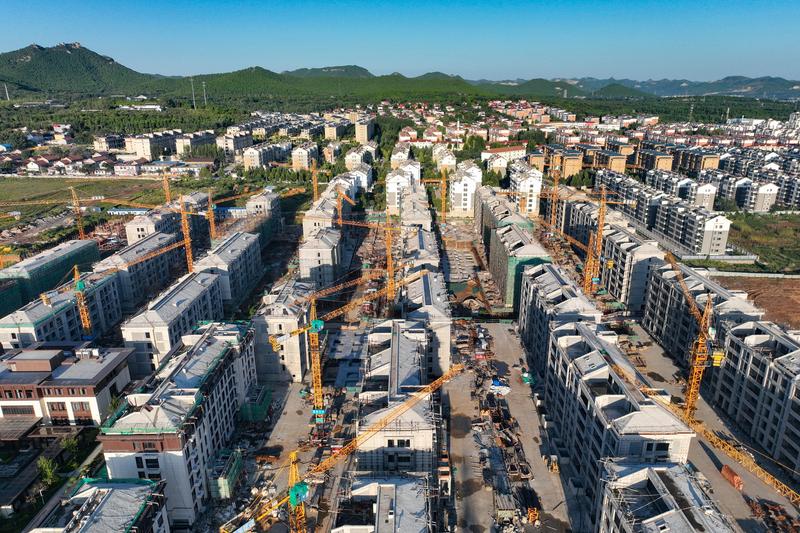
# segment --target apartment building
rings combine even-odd
[[[23,304],[39,297],[41,293],[51,290],[62,281],[75,265],[85,268],[101,258],[96,240],[71,240],[59,244],[35,255],[26,258],[8,267],[0,269],[0,281],[16,281]]]
[[[363,145],[369,142],[374,137],[375,125],[374,121],[370,118],[360,118],[355,123],[355,138],[357,142]]]
[[[345,120],[340,121],[327,123],[324,126],[324,138],[327,140],[337,140],[341,138],[346,132],[350,122]]]
[[[119,285],[123,313],[131,313],[169,284],[176,272],[185,266],[185,254],[183,248],[177,248],[164,253],[157,253],[178,241],[178,235],[157,232],[146,236],[94,265],[92,270],[99,274],[105,272],[116,272]]]
[[[545,164],[550,175],[558,175],[564,179],[581,172],[583,168],[583,159],[582,154],[579,150],[566,149],[563,145],[553,144],[544,145]]]
[[[263,143],[250,146],[243,150],[242,155],[242,159],[245,170],[264,167],[268,166],[269,163],[283,161],[287,159],[292,153],[292,143],[287,141],[280,143]]]
[[[164,491],[170,527],[174,529],[190,529],[203,511],[210,497],[210,469],[217,454],[227,446],[234,432],[237,414],[256,378],[253,330],[241,324],[209,323],[184,337],[182,349],[171,357],[162,370],[145,385],[143,390],[127,397],[122,411],[103,425],[99,436],[110,479],[147,479],[166,482]]]
[[[331,142],[326,144],[322,152],[323,160],[328,163],[332,165],[336,163],[336,159],[341,155],[342,145],[340,142]]]
[[[295,147],[292,151],[292,167],[294,171],[303,170],[310,170],[313,163],[319,161],[319,151],[316,143],[312,142],[307,142]]]
[[[605,485],[602,481],[604,460],[610,459],[643,464],[669,462],[685,464],[694,432],[669,410],[642,392],[618,373],[618,369],[642,383],[647,383],[615,345],[615,337],[584,323],[570,323],[552,330],[545,381],[544,402],[548,433],[558,453],[562,479],[590,510],[588,520],[595,520]]]
[[[93,140],[93,150],[96,152],[107,152],[123,150],[125,147],[125,139],[124,135],[116,134],[110,134],[108,135],[95,136]]]
[[[374,158],[374,154],[365,146],[363,145],[358,147],[352,148],[345,154],[345,166],[348,170],[352,170],[362,164],[370,164]]]
[[[500,155],[509,161],[513,161],[517,159],[525,158],[527,149],[525,144],[515,145],[503,146],[496,148],[491,148],[481,151],[481,163],[486,161],[495,155]]]
[[[618,153],[626,157],[633,156],[635,149],[634,145],[630,144],[626,141],[621,140],[617,139],[613,139],[609,138],[605,144],[605,149],[613,152]]]
[[[441,259],[435,234],[433,232],[422,229],[414,229],[412,230],[404,230],[402,234],[403,260],[410,268],[421,267],[425,267],[429,270],[439,270]]]
[[[612,225],[604,230],[603,235],[600,283],[617,301],[623,303],[628,314],[640,317],[644,310],[646,292],[650,275],[653,270],[664,264],[664,254],[655,241],[646,241],[636,236],[634,232],[622,226]]]
[[[672,171],[673,156],[670,154],[653,150],[638,148],[635,155],[635,165],[638,169],[646,171],[654,170],[659,171]]]
[[[515,202],[520,208],[521,213],[531,217],[539,216],[540,198],[543,179],[543,174],[540,170],[531,167],[521,159],[510,163],[508,172],[509,176],[510,189],[514,194],[511,195],[511,200]]]
[[[106,480],[83,478],[77,485],[45,518],[40,527],[31,529],[29,533],[102,533],[112,531],[124,531],[158,533],[170,533],[166,509],[164,491],[165,482],[145,479],[137,480]]]
[[[8,351],[0,357],[0,420],[23,416],[33,418],[41,418],[46,424],[61,425],[100,424],[110,412],[112,400],[131,382],[127,360],[133,350],[122,348],[88,348],[88,343],[74,342],[43,342],[33,344],[26,348]]]
[[[411,187],[403,190],[400,194],[400,207],[399,212],[401,226],[408,227],[420,228],[426,231],[432,231],[433,221],[430,211],[426,192],[424,188],[419,184],[412,183]],[[387,205],[387,209],[390,214],[394,214],[391,207]]]
[[[448,178],[448,196],[450,204],[447,211],[448,215],[455,217],[473,217],[474,211],[474,199],[475,193],[482,183],[483,174],[481,168],[471,160],[467,160],[458,164],[456,172]]]
[[[390,158],[390,163],[391,169],[396,169],[406,162],[411,159],[412,155],[410,144],[398,142],[393,149]]]
[[[361,417],[357,422],[357,433],[371,427],[399,404],[408,399],[409,395],[425,385],[427,372],[426,368],[428,335],[424,323],[390,320],[376,326],[368,337],[370,355],[366,362],[363,392],[359,396]],[[359,471],[384,474],[402,472],[431,472],[437,456],[437,418],[433,398],[419,403],[376,434],[362,443],[355,455]]]
[[[411,173],[398,168],[389,172],[386,176],[385,180],[386,186],[386,203],[389,214],[395,215],[400,213],[401,201],[404,191],[408,190],[414,185],[419,185],[419,181],[415,181]]]
[[[193,151],[202,146],[209,146],[214,145],[216,141],[216,137],[213,130],[203,130],[198,132],[183,134],[176,137],[175,142],[176,148],[175,153],[179,156],[191,155]]]
[[[639,229],[648,232],[658,239],[662,247],[673,250],[682,255],[693,255],[706,256],[725,255],[726,251],[730,222],[726,217],[714,213],[703,207],[699,207],[677,197],[663,193],[620,174],[606,171],[597,171],[595,183],[595,190],[605,187],[609,192],[616,193],[624,204],[609,204],[613,208],[617,208]]]
[[[136,154],[137,158],[142,158],[151,161],[176,153],[176,139],[184,133],[180,130],[165,130],[165,131],[129,136],[125,137],[125,152]]]
[[[444,144],[435,144],[432,150],[433,161],[436,163],[436,167],[439,172],[448,171],[454,171],[457,165],[457,161],[454,153]]]
[[[5,349],[24,348],[35,342],[67,342],[83,340],[87,336],[83,331],[79,314],[74,282],[68,282],[55,290],[47,292],[40,298],[32,301],[14,312],[0,319],[0,342]],[[80,278],[92,325],[91,338],[102,337],[121,321],[122,315],[121,299],[119,284],[116,274],[106,274],[84,273]]]
[[[253,138],[251,132],[247,131],[241,131],[236,133],[222,135],[216,138],[216,144],[219,149],[224,151],[227,158],[231,159],[236,155],[242,152],[247,148],[253,145]]]
[[[774,180],[758,178],[740,177],[719,171],[703,171],[698,177],[698,181],[702,182],[709,186],[718,187],[720,196],[743,210],[751,212],[769,212],[773,205],[780,202],[786,205],[791,205],[791,199],[786,200],[786,184],[788,180]],[[778,181],[777,185],[774,181]]]
[[[599,150],[596,154],[594,163],[596,168],[601,168],[616,172],[624,173],[626,168],[627,157],[622,154],[608,150]]]
[[[177,346],[183,335],[193,330],[200,321],[219,320],[223,315],[222,289],[219,275],[208,272],[195,272],[183,276],[157,298],[149,303],[143,311],[124,322],[121,328],[125,346],[133,348],[134,352],[131,364],[131,373],[134,378],[146,376],[158,368],[173,348]]]
[[[330,227],[326,227],[318,230],[306,239],[300,246],[298,253],[300,275],[302,279],[314,281],[318,287],[323,287],[333,284],[338,277],[339,271],[342,264],[342,248],[343,244],[341,230]]]
[[[720,154],[697,147],[681,147],[674,152],[673,169],[677,171],[682,172],[692,177],[696,177],[701,171],[717,169],[719,166]]]
[[[689,366],[689,352],[691,345],[697,334],[697,324],[690,312],[674,270],[667,264],[655,269],[649,279],[645,300],[642,326],[664,350],[666,354],[683,366]],[[739,323],[762,319],[764,312],[747,300],[747,293],[728,290],[699,272],[684,265],[680,265],[684,280],[698,305],[698,309],[701,313],[707,297],[714,299],[714,322],[718,332],[722,331],[720,327],[723,322]]]
[[[517,310],[520,304],[520,290],[523,270],[526,265],[534,265],[550,261],[549,252],[525,229],[512,224],[496,228],[492,230],[488,257],[489,261],[489,269],[496,284],[499,292],[507,308]]]
[[[288,379],[294,382],[301,382],[309,366],[307,342],[307,334],[304,333],[284,339],[278,351],[274,350],[269,341],[271,335],[282,336],[309,323],[309,297],[314,291],[316,286],[313,282],[301,281],[299,276],[294,276],[276,284],[262,297],[262,303],[252,320],[255,333],[256,366],[259,383]]]
[[[264,272],[264,268],[261,257],[261,246],[259,240],[259,236],[252,233],[234,232],[229,234],[203,257],[195,263],[195,271],[201,271],[210,272],[219,276],[223,304],[230,308],[235,308],[245,299],[260,280]]]
[[[674,173],[666,171],[650,171],[645,174],[645,183],[649,186],[670,195],[675,196],[695,206],[702,207],[710,211],[714,210],[714,203],[718,187],[711,183],[699,183],[687,177]]]
[[[474,227],[480,238],[484,254],[488,258],[491,252],[492,240],[492,233],[494,229],[511,225],[515,225],[529,230],[533,228],[532,220],[519,214],[518,210],[506,196],[497,194],[500,190],[487,186],[482,186],[475,195],[474,218]]]
[[[700,483],[696,471],[687,465],[672,463],[647,464],[606,461],[604,467],[604,485],[595,530],[599,533],[621,533],[666,531],[679,532],[710,531],[724,533],[732,533],[736,530],[714,500],[709,486]]]
[[[729,417],[756,443],[771,457],[792,472],[794,479],[800,478],[797,473],[800,466],[800,401],[797,392],[800,388],[800,341],[794,332],[788,332],[772,323],[756,320],[745,322],[725,321],[721,322],[724,357],[719,368],[713,368],[706,382],[709,400],[716,408]]]
[[[546,369],[551,330],[565,324],[576,322],[599,323],[603,315],[568,277],[564,271],[554,264],[545,263],[540,265],[524,267],[520,292],[520,308],[517,322],[521,340],[527,353],[531,369],[542,376]]]
[[[129,245],[135,244],[140,240],[154,233],[175,234],[182,238],[183,236],[180,219],[180,214],[173,209],[165,208],[159,208],[142,215],[137,215],[125,224],[126,239]],[[210,232],[208,220],[201,214],[191,213],[187,215],[192,243],[192,249],[196,253],[210,246]],[[207,201],[207,194],[202,197]]]

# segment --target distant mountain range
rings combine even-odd
[[[459,76],[433,72],[414,77],[406,77],[399,73],[377,76],[357,64],[316,68],[306,68],[278,73],[257,66],[232,72],[193,76],[196,90],[204,81],[210,97],[261,97],[296,98],[306,96],[328,97],[415,98],[452,94],[491,96],[551,97],[640,98],[673,96],[723,95],[787,100],[800,98],[800,82],[774,77],[751,78],[734,76],[711,82],[698,82],[686,80],[646,80],[581,78],[575,79],[466,80]],[[43,47],[35,44],[19,50],[0,54],[0,79],[14,96],[42,95],[79,97],[122,94],[127,95],[141,94],[186,97],[191,90],[188,77],[159,75],[140,73],[75,43],[66,43],[51,47]]]

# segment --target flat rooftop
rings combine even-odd
[[[123,326],[128,325],[133,326],[168,323],[177,318],[216,281],[219,275],[207,272],[196,272],[185,275],[181,278],[157,298],[149,303],[146,309],[128,320]]]
[[[118,252],[95,264],[93,268],[95,272],[101,272],[108,269],[119,268],[123,265],[140,259],[144,256],[159,249],[163,248],[171,244],[177,240],[177,236],[173,234],[167,234],[159,232],[155,232],[118,251]]]
[[[46,266],[51,262],[91,248],[97,248],[96,242],[92,240],[72,240],[60,244],[54,247],[27,258],[15,264],[4,269],[0,270],[0,277],[6,278],[13,277],[25,277]]]

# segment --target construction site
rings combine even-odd
[[[35,343],[77,341],[123,344],[129,350],[127,398],[101,423],[100,434],[108,478],[162,481],[170,530],[367,533],[371,532],[692,531],[798,531],[800,495],[793,488],[800,477],[791,426],[796,399],[780,396],[800,375],[800,340],[764,319],[764,312],[741,291],[728,290],[633,231],[615,208],[626,203],[601,187],[592,193],[562,186],[555,166],[543,188],[541,172],[522,169],[539,182],[535,193],[479,185],[468,198],[448,180],[465,180],[471,165],[434,180],[420,180],[419,167],[405,162],[391,172],[403,186],[393,191],[385,212],[368,211],[355,200],[371,187],[371,173],[346,172],[321,181],[313,165],[310,206],[297,225],[285,223],[280,201],[308,192],[268,188],[215,199],[212,190],[172,199],[168,179],[164,179],[164,205],[128,205],[146,212],[98,230],[106,241],[127,241],[102,262],[95,242],[80,257],[54,264],[46,284],[8,277],[29,298],[0,321],[0,339],[6,349],[24,350]],[[746,352],[749,361],[768,361],[770,386],[755,385],[738,365]],[[61,338],[45,336],[41,324],[74,311],[79,320]],[[81,199],[73,189],[69,197],[81,243],[94,241],[83,229],[82,206],[110,199]],[[220,209],[217,205],[245,197],[247,207]],[[770,405],[786,404],[779,422],[772,421]],[[34,271],[23,259],[16,270]],[[146,276],[133,266],[152,265]]]

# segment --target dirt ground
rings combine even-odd
[[[788,324],[792,329],[800,328],[800,316],[796,311],[800,305],[800,279],[782,279],[739,277],[726,277],[715,277],[716,281],[726,288],[734,290],[742,290],[748,293],[749,299],[766,311],[766,319],[779,324]]]

